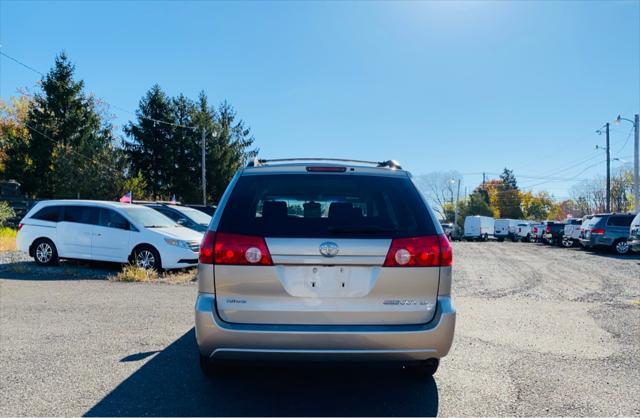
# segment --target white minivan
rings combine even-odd
[[[475,215],[476,216],[466,216],[464,223],[464,238],[467,240],[479,239],[485,241],[491,236],[494,236],[495,228],[495,220],[491,217]]]
[[[18,249],[31,255],[38,265],[54,265],[60,258],[94,260],[124,263],[131,262],[140,267],[155,269],[173,269],[193,266],[197,265],[199,247],[203,234],[181,226],[162,214],[150,208],[133,204],[103,201],[63,200],[50,200],[37,203],[26,215],[20,223],[17,238]]]

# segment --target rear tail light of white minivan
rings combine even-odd
[[[393,239],[389,249],[383,267],[443,267],[452,265],[452,248],[446,236],[447,235],[435,235],[410,238],[403,238]]]
[[[268,266],[273,265],[271,257],[265,241],[263,237],[234,234],[210,231],[207,231],[201,243],[199,257],[199,262],[205,264],[230,265],[259,265]]]

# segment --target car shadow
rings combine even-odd
[[[206,379],[199,370],[194,328],[156,355],[85,413],[86,416],[334,416],[435,416],[438,412],[438,393],[435,381],[432,377],[422,380],[407,373],[399,368],[355,366],[343,367],[337,365],[293,367],[260,366],[235,368],[214,379]]]
[[[103,280],[114,274],[121,270],[123,264],[103,262],[96,262],[80,260],[62,260],[58,266],[40,266],[32,261],[18,261],[0,264],[0,278],[11,280],[57,281],[80,280]]]

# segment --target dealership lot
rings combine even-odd
[[[419,381],[395,369],[323,367],[301,368],[258,367],[239,370],[215,381],[204,380],[198,367],[193,328],[193,304],[197,286],[190,285],[116,283],[103,280],[118,267],[67,263],[52,270],[37,268],[16,258],[4,257],[0,269],[0,415],[433,415],[640,415],[640,255],[624,257],[532,244],[454,242],[454,290],[459,316],[453,348],[433,380]]]

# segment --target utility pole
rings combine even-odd
[[[206,137],[206,133],[205,128],[202,128],[201,135],[202,142],[201,146],[202,150],[201,157],[201,171],[202,191],[203,205],[207,206],[206,191],[206,162],[205,158],[206,154],[206,142],[205,144]]]
[[[483,176],[482,185],[483,191],[485,188],[485,180],[486,176],[484,172],[483,171]]]
[[[606,159],[607,164],[606,185],[606,212],[611,212],[610,199],[610,133],[609,129],[610,125],[607,121],[606,126]]]
[[[636,213],[640,213],[640,181],[639,177],[640,157],[640,138],[639,140],[640,133],[639,118],[640,114],[635,114],[634,121],[635,140],[634,149],[634,209]]]
[[[461,179],[458,179],[457,184],[457,196],[455,205],[454,210],[454,231],[456,227],[457,229],[458,221],[458,212],[460,191]]]

